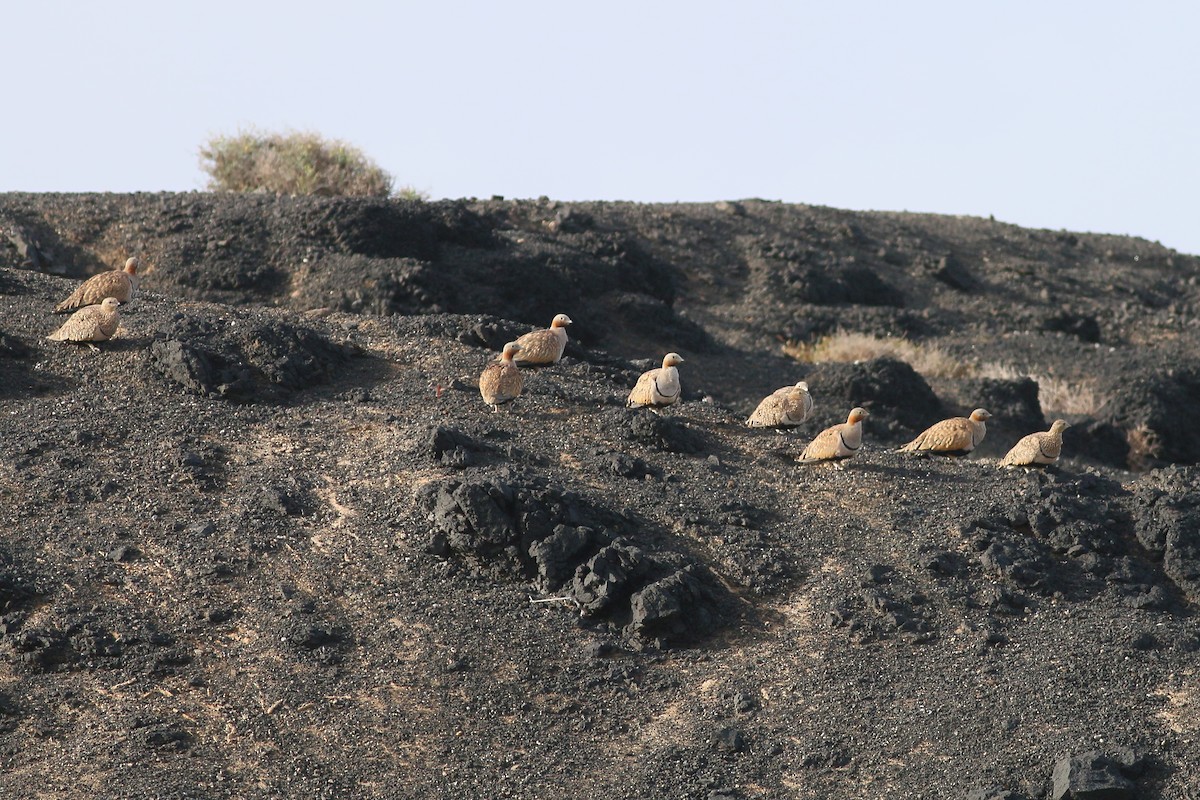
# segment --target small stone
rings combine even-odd
[[[126,545],[120,545],[109,552],[108,556],[110,560],[118,563],[131,561],[138,555],[138,551],[133,547]]]
[[[1132,640],[1131,647],[1137,650],[1146,651],[1158,649],[1160,645],[1156,637],[1152,633],[1144,632]]]
[[[232,608],[226,607],[209,610],[206,616],[207,621],[211,624],[219,624],[227,622],[233,618],[235,612]]]
[[[215,523],[211,521],[203,521],[195,523],[187,530],[191,535],[206,537],[216,532],[217,528]]]
[[[716,732],[712,739],[712,743],[718,750],[729,753],[741,752],[745,749],[746,743],[745,736],[740,730],[730,727],[723,727]]]

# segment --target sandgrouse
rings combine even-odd
[[[626,404],[630,408],[650,407],[654,408],[672,405],[678,401],[681,391],[677,365],[685,361],[677,354],[672,352],[665,355],[661,367],[647,371],[641,375],[629,395]]]
[[[130,257],[122,270],[112,270],[94,275],[79,285],[71,295],[55,307],[55,314],[101,303],[106,297],[111,297],[122,303],[129,302],[138,286],[137,270],[140,260],[136,257]]]
[[[808,418],[815,406],[806,382],[801,381],[794,385],[781,388],[762,400],[746,422],[749,427],[763,427],[780,429],[798,426]]]
[[[1000,465],[1007,467],[1041,467],[1055,463],[1060,455],[1062,444],[1062,433],[1071,425],[1062,419],[1055,419],[1049,431],[1032,433],[1019,440],[1001,460]]]
[[[827,461],[834,461],[840,470],[842,461],[855,455],[862,445],[862,422],[869,416],[867,411],[859,406],[850,411],[846,423],[835,425],[826,429],[816,436],[804,450],[797,462],[801,464],[809,464]]]
[[[77,311],[68,318],[60,328],[48,336],[48,340],[84,343],[95,349],[91,343],[110,339],[116,331],[119,323],[119,303],[115,298],[107,297],[98,305],[91,305]]]
[[[565,314],[558,314],[553,319],[550,328],[534,331],[523,335],[515,341],[520,347],[519,354],[514,360],[519,366],[537,366],[555,364],[560,360],[564,352],[568,339],[566,328],[573,321]]]
[[[519,370],[513,362],[514,355],[522,349],[517,342],[508,342],[504,347],[500,359],[487,365],[482,372],[479,379],[479,389],[484,402],[492,407],[493,411],[498,411],[500,405],[511,403],[521,395],[524,381]]]
[[[992,416],[985,409],[977,408],[967,417],[957,417],[944,420],[934,424],[911,441],[900,448],[901,452],[925,452],[943,455],[961,456],[970,452],[984,440],[986,433],[986,421]]]

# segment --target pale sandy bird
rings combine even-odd
[[[514,363],[514,357],[522,348],[517,342],[508,342],[504,347],[500,359],[487,365],[482,372],[479,379],[479,389],[484,402],[491,406],[494,412],[498,410],[500,405],[511,403],[521,395],[523,387],[523,379],[520,371]]]
[[[900,448],[901,452],[926,452],[935,454],[961,456],[970,452],[982,442],[986,435],[986,421],[992,416],[985,409],[977,408],[967,417],[957,417],[944,420],[934,424],[911,441]]]
[[[112,270],[94,275],[79,285],[71,295],[55,307],[55,314],[101,303],[106,297],[112,297],[122,303],[129,302],[138,286],[137,270],[140,262],[136,256],[126,260],[123,270]]]
[[[554,364],[560,360],[564,352],[568,339],[566,328],[573,321],[565,314],[558,314],[553,319],[550,328],[531,332],[523,335],[516,340],[521,349],[515,361],[519,366],[534,366]]]
[[[1048,432],[1036,432],[1022,438],[1009,451],[1000,462],[1000,466],[1011,467],[1019,466],[1026,467],[1036,467],[1050,465],[1058,460],[1062,445],[1062,433],[1071,425],[1062,419],[1056,419]]]
[[[85,343],[96,350],[92,342],[109,340],[117,330],[119,322],[119,303],[114,297],[104,298],[102,303],[85,307],[72,314],[58,330],[48,336],[48,340]]]
[[[674,352],[665,355],[661,367],[647,371],[641,375],[628,397],[626,405],[631,408],[652,407],[652,408],[669,406],[677,402],[681,393],[681,389],[677,365],[684,363],[684,359]]]
[[[788,428],[800,425],[809,417],[815,405],[806,382],[800,381],[794,385],[781,388],[762,400],[745,424],[751,427]]]
[[[833,460],[840,469],[840,462],[855,455],[862,445],[862,422],[869,416],[867,411],[859,406],[850,411],[846,423],[833,426],[823,431],[814,438],[804,450],[797,462],[801,464],[809,464]]]

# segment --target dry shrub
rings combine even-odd
[[[800,343],[786,343],[783,348],[785,354],[804,363],[835,362],[859,362],[881,357],[889,357],[906,362],[917,372],[927,377],[944,378],[959,378],[968,376],[971,372],[971,366],[934,345],[918,345],[900,337],[879,337],[868,334],[843,331],[837,331],[810,344]]]
[[[393,178],[356,148],[341,141],[325,139],[316,134],[300,132],[263,134],[255,132],[241,132],[234,136],[216,136],[200,148],[201,166],[210,177],[209,188],[215,191],[248,192],[329,196],[370,196],[385,197],[392,193]]]
[[[1129,448],[1128,462],[1131,470],[1138,471],[1143,471],[1149,468],[1154,460],[1158,459],[1161,452],[1161,444],[1157,433],[1144,424],[1127,431],[1126,437]]]
[[[880,357],[890,357],[906,362],[918,373],[928,378],[958,378],[975,377],[1005,380],[1014,380],[1026,377],[1027,373],[1013,366],[995,362],[978,364],[955,357],[936,345],[917,344],[900,337],[880,337],[856,332],[838,331],[810,343],[789,342],[782,347],[785,354],[803,363],[838,362],[858,362]],[[1045,374],[1030,374],[1039,387],[1039,403],[1047,416],[1094,416],[1103,404],[1104,400],[1094,382],[1085,380],[1070,381]]]
[[[1043,413],[1049,417],[1066,416],[1094,416],[1102,406],[1104,401],[1095,383],[1088,380],[1077,380],[1071,381],[1045,374],[1027,374],[1039,387],[1039,400]],[[1026,377],[1027,373],[1012,366],[993,362],[978,365],[976,372],[979,377],[1006,380],[1013,380]]]

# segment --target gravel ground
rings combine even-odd
[[[582,793],[614,798],[1191,798],[1199,784],[1200,435],[1185,425],[1200,399],[1200,260],[1133,238],[1027,230],[984,219],[854,212],[762,202],[654,206],[493,200],[424,203],[197,194],[0,195],[0,787],[12,796],[133,798],[558,797]],[[93,350],[44,340],[65,318],[49,313],[83,276],[142,257],[142,292],[123,309],[119,336]],[[505,342],[563,312],[576,321],[561,364],[525,372],[525,396],[500,414],[482,404],[474,381]],[[902,336],[963,366],[925,378],[898,359],[803,365],[782,352],[835,331]],[[927,424],[983,404],[994,414],[984,445],[965,459],[917,458],[893,452]],[[870,409],[863,451],[842,470],[793,463],[806,442],[856,404]],[[803,377],[818,404],[813,419],[786,435],[741,424],[763,395]],[[1061,464],[1044,472],[1002,471],[997,461],[1014,441],[1061,414],[1071,420]],[[628,388],[668,350],[682,353],[683,402],[660,413],[624,409]]]

